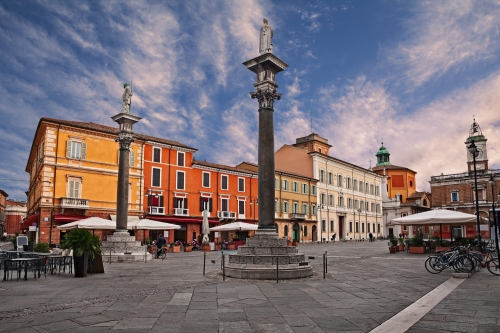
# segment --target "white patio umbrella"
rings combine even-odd
[[[203,217],[202,230],[203,238],[202,242],[205,243],[209,242],[209,235],[210,231],[208,219],[208,215],[206,210],[204,210],[203,213]]]
[[[104,219],[97,217],[89,217],[89,218],[69,223],[63,225],[57,226],[57,229],[62,230],[71,230],[76,228],[93,229],[116,229],[116,222],[110,220]]]
[[[416,214],[414,214],[394,219],[393,218],[390,222],[395,225],[432,225],[445,224],[460,225],[474,223],[477,221],[476,215],[443,209],[437,210],[432,210]],[[485,222],[483,218],[479,219],[483,222]]]
[[[142,219],[140,220],[132,221],[127,224],[129,230],[130,229],[138,229],[159,230],[179,229],[182,227],[181,226],[169,223],[156,221],[154,220],[146,219]]]
[[[231,231],[235,230],[242,231],[254,231],[258,230],[258,225],[242,222],[234,222],[210,228],[210,231]]]

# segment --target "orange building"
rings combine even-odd
[[[376,155],[377,157],[377,165],[372,170],[373,172],[387,176],[387,189],[388,197],[391,199],[398,197],[400,202],[405,203],[412,194],[416,192],[416,172],[408,168],[394,165],[391,163],[389,158],[390,154],[382,143],[382,145]]]
[[[203,209],[208,211],[209,221],[210,226],[218,225],[223,221],[257,221],[257,210],[255,206],[257,199],[257,174],[251,171],[241,170],[234,167],[194,160],[193,155],[197,150],[173,141],[169,144],[159,144],[148,140],[145,145],[144,156],[144,190],[147,198],[144,202],[144,209],[147,218],[180,225],[181,229],[165,232],[167,242],[171,243],[178,240],[190,243],[200,235]],[[157,239],[159,232],[152,230],[150,236],[152,240]]]

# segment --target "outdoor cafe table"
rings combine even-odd
[[[35,261],[40,259],[36,258],[16,258],[14,259],[8,259],[11,261],[18,262],[22,263],[24,270],[24,278],[25,282],[27,280],[27,276],[28,264],[30,261]],[[6,277],[4,273],[4,281],[6,281]]]

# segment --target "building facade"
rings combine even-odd
[[[317,202],[316,187],[318,180],[294,173],[276,169],[275,172],[275,226],[279,237],[284,237],[297,242],[309,242],[316,241],[316,236],[317,220],[315,215]],[[243,162],[236,167],[251,170],[258,173],[258,165],[250,162]]]
[[[468,148],[473,141],[478,148],[478,153],[476,157],[477,189],[479,212],[480,217],[492,220],[492,204],[498,205],[500,201],[500,170],[496,169],[489,169],[487,153],[486,137],[482,133],[479,124],[474,120],[469,132],[469,135],[465,141],[465,153],[464,160],[467,164],[467,172],[452,174],[432,176],[430,182],[432,197],[432,207],[435,208],[456,210],[462,212],[472,214],[476,214],[476,200],[473,157],[469,152]],[[451,226],[451,229],[443,230],[443,237],[453,237],[457,236],[468,237],[473,237],[477,236],[477,226],[474,224],[463,226]],[[490,237],[490,226],[486,225],[481,225],[481,234],[485,239]],[[500,217],[499,210],[496,208],[497,217]]]
[[[15,235],[16,233],[21,234],[22,232],[22,226],[23,220],[26,216],[27,212],[27,203],[24,201],[10,200],[6,200],[5,223],[5,232],[9,235]]]
[[[6,206],[6,202],[8,195],[6,192],[0,189],[0,237],[3,237],[5,230],[6,230],[5,225],[5,216]]]
[[[329,147],[328,140],[313,132],[311,135],[296,139],[295,145],[284,145],[275,154],[276,168],[305,176],[309,178],[318,179],[316,191],[317,206],[311,205],[312,214],[317,216],[316,238],[320,241],[330,241],[335,234],[336,239],[353,240],[366,240],[371,232],[375,237],[384,235],[384,228],[382,214],[381,181],[383,177],[369,170],[339,159],[329,156]]]

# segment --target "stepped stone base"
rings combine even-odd
[[[103,253],[103,261],[109,262],[111,252],[111,262],[133,262],[144,261],[146,256],[148,261],[152,259],[152,255],[146,252],[146,246],[141,246],[141,241],[136,241],[134,236],[130,236],[128,232],[114,232],[113,235],[108,236],[107,241],[102,241],[101,249]]]
[[[276,268],[278,265],[278,275],[279,279],[291,279],[307,277],[313,274],[312,268],[309,263],[305,262],[305,258],[304,254],[298,253],[298,249],[294,246],[287,246],[287,239],[278,238],[277,232],[257,231],[253,238],[247,238],[245,246],[239,246],[237,254],[229,255],[229,263],[225,269],[226,276],[238,278],[251,279],[276,279]]]

